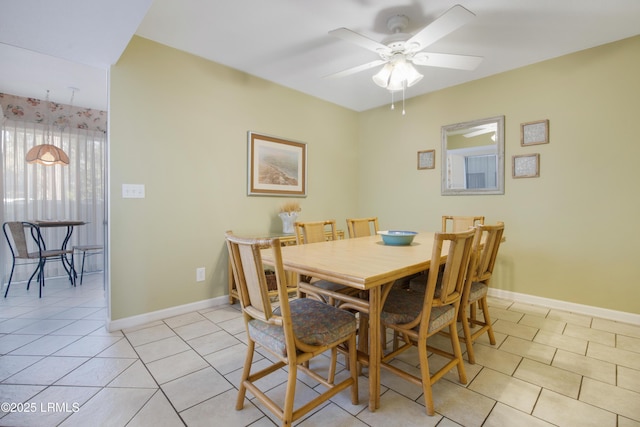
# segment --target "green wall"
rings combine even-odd
[[[277,232],[282,227],[276,213],[286,198],[246,196],[246,132],[255,131],[308,143],[308,198],[299,199],[303,209],[300,220],[334,218],[344,227],[344,218],[354,215],[378,215],[382,228],[439,230],[441,214],[484,214],[488,222],[505,221],[507,241],[502,247],[493,285],[498,289],[640,314],[637,286],[640,196],[636,187],[635,162],[640,153],[635,122],[639,115],[640,36],[407,100],[405,117],[387,107],[357,113],[136,36],[110,74],[110,140],[111,320],[115,320],[224,295],[227,291],[227,268],[223,234],[227,228],[246,233]],[[506,116],[506,194],[497,196],[440,196],[440,126],[499,115]],[[522,147],[519,142],[520,122],[550,119],[550,144]],[[511,179],[511,156],[528,153],[541,154],[541,177],[528,179]],[[436,170],[416,170],[417,150],[437,149]],[[122,199],[122,183],[146,184],[146,199]],[[195,282],[196,267],[206,267],[206,282]]]
[[[493,286],[504,290],[632,313],[640,313],[638,243],[640,236],[640,195],[636,162],[640,157],[640,138],[636,124],[640,116],[640,37],[635,37],[461,85],[409,100],[404,117],[384,107],[359,114],[359,212],[378,214],[382,228],[439,229],[441,215],[485,215],[488,222],[505,221],[506,242],[501,248]],[[505,115],[505,194],[493,196],[440,196],[441,125]],[[520,147],[520,123],[549,118],[550,144]],[[512,155],[540,153],[540,178],[512,179]],[[436,148],[436,169],[416,170],[416,152]],[[383,168],[391,173],[380,174]]]
[[[118,63],[110,71],[110,143],[111,319],[115,320],[224,295],[227,291],[227,258],[223,232],[229,229],[242,233],[279,232],[282,226],[276,212],[288,198],[247,196],[247,131],[254,131],[307,143],[308,159],[308,197],[298,200],[303,208],[299,220],[337,219],[345,229],[344,219],[356,211],[357,113],[142,38],[134,37]],[[124,183],[145,185],[145,199],[122,199],[121,188]],[[206,267],[206,282],[196,282],[197,267]]]

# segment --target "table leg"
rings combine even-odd
[[[68,274],[71,282],[71,284],[75,286],[75,282],[77,277],[74,266],[74,263],[68,259],[66,254],[62,254],[61,257],[62,264],[64,268]],[[65,238],[64,238],[61,246],[61,250],[66,250],[69,241],[73,232],[73,226],[67,226],[67,230]],[[73,257],[73,252],[70,256]]]
[[[377,286],[369,289],[369,409],[372,413],[379,407],[380,399],[380,370],[381,350],[380,335],[381,287]]]

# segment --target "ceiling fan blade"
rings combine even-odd
[[[385,52],[390,52],[390,49],[385,45],[362,35],[346,28],[339,28],[328,32],[331,35],[337,37],[365,48],[376,53]]]
[[[336,73],[325,76],[325,78],[337,78],[342,77],[353,74],[370,69],[388,62],[381,59],[377,60],[371,62],[347,69]]]
[[[415,54],[411,60],[416,65],[428,66],[466,70],[473,70],[477,68],[479,64],[483,61],[483,57],[463,55],[422,52],[417,53],[419,54]]]
[[[408,40],[405,45],[413,51],[419,51],[434,43],[441,38],[461,27],[472,20],[476,15],[460,5],[455,5],[423,29]]]

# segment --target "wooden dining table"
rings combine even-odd
[[[368,310],[369,324],[369,340],[370,346],[368,355],[369,375],[369,410],[374,411],[379,408],[380,398],[380,362],[382,355],[380,325],[381,297],[396,280],[429,269],[433,247],[434,232],[419,232],[409,246],[395,246],[385,245],[379,235],[285,247],[281,248],[283,264],[285,270],[341,284],[368,292],[368,300],[363,300],[363,306]],[[265,264],[274,264],[272,251],[263,251],[262,257]],[[448,245],[442,249],[445,255],[448,249]]]

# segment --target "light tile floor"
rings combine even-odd
[[[238,306],[228,305],[170,318],[130,330],[108,333],[104,327],[105,305],[101,274],[85,276],[85,284],[72,289],[64,279],[48,279],[42,300],[37,298],[37,291],[25,292],[23,284],[13,284],[9,297],[0,301],[0,424],[4,426],[257,426],[275,425],[273,416],[249,395],[243,410],[235,411],[236,387],[244,358],[246,337]],[[434,385],[436,416],[426,416],[421,389],[383,371],[381,408],[373,414],[366,408],[368,384],[366,376],[360,377],[360,405],[351,405],[347,390],[296,423],[302,426],[390,426],[401,425],[440,426],[574,426],[623,427],[640,426],[640,327],[503,300],[489,299],[498,344],[491,347],[485,338],[476,344],[477,365],[467,365],[468,385],[460,385],[453,371]],[[272,397],[283,396],[285,373],[262,381]],[[316,394],[314,382],[303,378],[298,387],[298,403],[310,400]],[[416,371],[416,354],[404,354],[395,363]],[[434,367],[441,362],[435,354],[429,357]],[[254,363],[265,364],[264,356]]]

